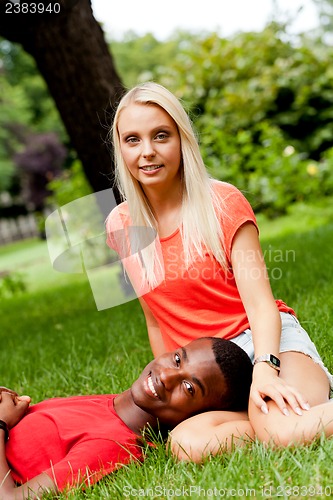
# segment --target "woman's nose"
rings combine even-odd
[[[144,158],[150,158],[155,156],[155,152],[153,146],[150,141],[146,141],[143,143],[143,147],[142,154]]]

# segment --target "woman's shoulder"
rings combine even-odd
[[[232,184],[214,179],[213,178],[211,182],[212,184],[212,188],[214,193],[220,197],[224,198],[225,199],[233,195],[244,196],[238,188]]]
[[[252,207],[245,195],[235,186],[229,183],[216,180],[212,180],[213,197],[215,198],[215,206],[224,219],[236,220],[245,214],[250,215],[254,220],[254,216]]]
[[[129,215],[129,210],[127,201],[124,201],[118,205],[110,212],[109,217],[113,217],[111,216],[117,214],[124,215]]]
[[[111,211],[106,220],[106,226],[108,227],[118,225],[120,220],[123,226],[124,222],[130,218],[128,205],[126,201],[124,201],[118,205]]]

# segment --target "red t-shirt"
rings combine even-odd
[[[224,270],[216,260],[206,253],[203,260],[199,257],[186,269],[183,257],[183,248],[180,230],[178,229],[168,237],[159,239],[164,265],[164,281],[154,289],[143,295],[145,301],[158,322],[166,349],[170,351],[184,345],[197,338],[205,336],[214,336],[230,339],[235,337],[250,326],[236,284],[231,267]],[[228,266],[230,266],[232,243],[237,230],[246,222],[251,222],[257,227],[255,216],[249,203],[238,189],[227,183],[214,181],[214,190],[219,200],[219,206],[216,212],[224,237],[224,245]],[[115,208],[109,217],[107,224],[108,244],[114,248],[112,233],[115,229],[119,230],[119,221],[126,226],[132,224],[126,202]],[[277,306],[280,311],[287,312],[294,312],[282,300],[276,300]],[[129,274],[133,274],[132,268]]]
[[[133,458],[142,458],[141,448],[138,443],[138,436],[128,428],[115,412],[113,404],[115,395],[98,395],[94,396],[82,396],[50,399],[31,406],[26,415],[10,432],[10,437],[6,444],[6,457],[14,480],[19,483],[24,483],[29,480],[44,472],[52,478],[60,491],[69,487],[79,486],[84,483],[88,485],[94,483],[120,466],[127,463]]]

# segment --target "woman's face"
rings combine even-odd
[[[126,165],[133,177],[139,181],[147,195],[150,190],[170,192],[173,188],[178,188],[180,184],[181,144],[179,133],[175,122],[166,111],[157,105],[132,103],[121,111],[118,122],[118,129],[121,151]]]

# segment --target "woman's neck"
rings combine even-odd
[[[167,192],[145,191],[148,200],[153,213],[158,225],[158,229],[159,237],[163,238],[171,234],[180,226],[181,222],[182,198],[182,191],[180,187],[176,190]]]
[[[178,208],[181,207],[182,203],[183,193],[183,188],[182,183],[179,179],[179,181],[167,186],[141,186],[147,198],[157,220],[159,216]]]
[[[145,411],[135,404],[131,393],[131,389],[129,389],[124,392],[116,396],[114,403],[114,408],[117,414],[124,423],[136,434],[141,435],[143,429],[147,427],[155,428],[157,425],[157,419],[152,415]]]

